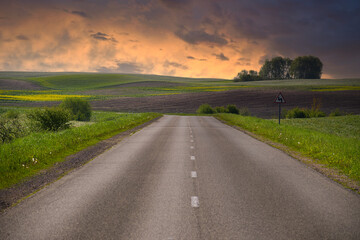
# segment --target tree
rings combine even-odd
[[[261,68],[259,72],[260,77],[263,79],[272,79],[271,70],[271,62],[267,59],[266,58],[265,62]]]
[[[264,64],[261,68],[259,74],[262,79],[288,79],[291,77],[289,72],[292,60],[288,58],[284,58],[279,56],[275,57],[270,60],[266,59],[265,63]]]
[[[295,59],[294,59],[291,65],[290,69],[290,73],[294,78],[301,79],[319,79],[321,78],[323,65],[319,58],[318,57],[310,56],[302,56]]]
[[[258,74],[257,71],[252,70],[248,71],[246,70],[242,70],[242,71],[238,73],[236,77],[234,79],[235,82],[242,81],[252,81],[261,80],[261,79]]]

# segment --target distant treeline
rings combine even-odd
[[[243,70],[237,74],[233,81],[251,81],[262,80],[285,79],[320,79],[321,77],[323,65],[318,57],[310,56],[302,56],[298,57],[293,60],[289,58],[285,58],[278,56],[280,57],[275,57],[270,60],[267,59],[261,68],[259,72],[253,70],[247,71],[248,70]]]

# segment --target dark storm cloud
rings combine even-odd
[[[217,59],[224,61],[229,61],[229,58],[227,57],[222,53],[218,54],[213,54],[214,57],[215,55]]]
[[[26,36],[21,34],[19,35],[17,35],[16,38],[17,40],[21,40],[26,41],[30,39]]]
[[[185,70],[189,69],[188,68],[188,67],[179,63],[175,62],[171,62],[167,60],[166,60],[163,65],[165,68],[172,66],[171,67],[179,68]]]
[[[113,38],[107,34],[99,32],[98,32],[94,34],[89,35],[95,39],[105,41],[110,41],[117,42],[116,39]]]
[[[234,36],[252,41],[257,40],[261,45],[266,47],[265,57],[260,58],[259,63],[263,63],[265,59],[280,55],[286,57],[294,58],[302,55],[314,55],[319,57],[324,63],[324,71],[329,74],[335,76],[360,76],[360,71],[358,67],[360,64],[360,51],[359,47],[360,37],[360,31],[355,30],[360,26],[360,2],[348,0],[342,1],[329,0],[309,1],[311,0],[299,1],[282,0],[278,1],[272,0],[266,1],[254,0],[250,2],[237,2],[233,1],[233,7],[239,11],[231,18],[232,26],[234,29]],[[225,0],[224,5],[230,2]]]
[[[204,31],[205,30],[186,31],[185,29],[182,29],[175,32],[175,35],[184,41],[190,44],[194,44],[195,45],[201,43],[208,43],[221,45],[225,45],[229,42],[224,38],[216,34],[210,34]]]

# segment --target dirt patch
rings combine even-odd
[[[197,108],[202,104],[207,103],[214,107],[217,106],[225,106],[229,104],[234,104],[241,108],[245,107],[249,109],[252,115],[263,118],[276,118],[278,113],[278,105],[273,103],[280,90],[258,89],[245,89],[241,90],[236,90],[220,92],[206,92],[144,97],[139,98],[133,97],[124,97],[113,99],[92,101],[91,104],[94,110],[134,112],[149,112],[172,113],[196,113]],[[329,113],[337,108],[348,113],[360,114],[360,91],[345,91],[319,92],[286,90],[282,90],[283,95],[287,103],[282,105],[282,109],[290,109],[296,107],[311,107],[314,98],[320,99],[322,103],[321,110]],[[60,103],[58,102],[2,102],[0,106],[19,106],[30,107],[51,106]]]
[[[8,189],[4,189],[0,190],[0,210],[3,210],[11,206],[22,199],[46,186],[48,184],[56,180],[68,172],[81,166],[102,153],[113,146],[120,142],[123,138],[141,129],[159,119],[160,118],[156,118],[143,124],[114,136],[106,140],[100,142],[66,158],[64,162],[57,163],[52,167],[48,169],[42,171],[38,174],[23,182],[13,187]]]
[[[43,90],[44,88],[39,85],[36,84],[31,82],[21,80],[9,79],[0,79],[0,89],[3,90]]]
[[[151,112],[174,113],[195,113],[198,107],[202,104],[207,103],[213,106],[225,106],[229,104],[235,104],[240,108],[245,107],[249,109],[252,115],[265,118],[271,118],[277,116],[278,105],[273,103],[280,90],[261,90],[255,89],[253,90],[237,90],[222,92],[210,92],[192,93],[172,95],[157,96],[138,98],[132,97],[95,101],[91,103],[94,109],[101,110],[135,112]],[[360,114],[360,91],[315,92],[305,91],[282,91],[283,95],[287,102],[282,108],[289,109],[296,107],[310,107],[314,98],[320,99],[322,103],[321,109],[328,113],[337,108],[343,111],[355,114]]]

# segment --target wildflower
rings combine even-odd
[[[301,144],[299,141],[298,144]]]

